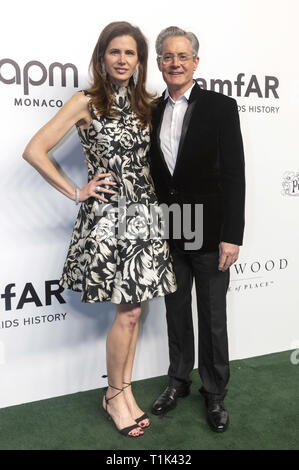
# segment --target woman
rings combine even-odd
[[[60,283],[63,287],[82,292],[82,302],[110,301],[116,304],[116,317],[107,338],[106,348],[107,359],[108,387],[102,405],[120,433],[135,437],[140,436],[150,424],[148,417],[137,405],[131,389],[131,378],[138,332],[138,321],[141,311],[140,302],[148,299],[176,291],[176,286],[167,244],[157,228],[153,237],[149,230],[152,214],[149,209],[158,207],[148,164],[149,132],[152,106],[151,97],[145,90],[148,50],[146,41],[140,30],[126,22],[110,23],[102,32],[93,53],[91,64],[93,83],[89,90],[76,93],[46,125],[34,136],[25,149],[23,156],[52,186],[77,203],[82,202],[78,215]],[[59,173],[46,155],[66,134],[73,125],[77,127],[88,164],[88,183],[81,189],[74,189]]]

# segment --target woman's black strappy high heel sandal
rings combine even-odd
[[[119,433],[125,436],[134,437],[139,437],[144,434],[141,434],[135,435],[129,434],[131,431],[138,428],[142,430],[142,428],[137,424],[126,427],[122,429],[118,429],[112,417],[109,413],[107,409],[110,400],[111,400],[123,392],[123,388],[121,389],[115,387],[108,384],[110,388],[117,390],[118,390],[118,393],[117,393],[113,396],[109,398],[106,397],[106,394],[104,395],[106,407],[104,410],[107,414],[107,418],[112,421],[116,428]]]
[[[144,420],[148,418],[149,424],[144,426],[139,426],[142,428],[140,429],[145,429],[149,428],[151,424],[149,418],[149,417],[145,412],[143,415],[136,419],[135,420],[137,424],[138,424]],[[122,383],[126,385],[123,388],[123,390],[128,387],[132,385],[133,384],[124,382]]]

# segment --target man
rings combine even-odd
[[[174,27],[169,27],[161,32],[157,39],[156,44],[158,66],[167,85],[167,89],[160,99],[153,118],[153,130],[151,156],[151,169],[159,202],[167,204],[191,205],[193,212],[193,224],[196,205],[203,204],[203,225],[194,229],[203,229],[203,242],[200,249],[192,250],[184,238],[178,240],[170,235],[170,242],[178,288],[176,292],[165,297],[169,344],[170,364],[168,372],[169,382],[166,389],[153,405],[152,412],[157,415],[162,415],[176,406],[177,398],[187,396],[190,391],[190,374],[194,366],[194,340],[191,303],[191,292],[194,279],[197,299],[199,344],[198,349],[198,368],[202,383],[201,393],[206,400],[208,423],[215,432],[223,432],[228,428],[229,418],[223,402],[229,377],[229,366],[226,315],[226,295],[229,282],[229,267],[237,260],[243,236],[245,187],[243,147],[236,101],[219,93],[204,90],[192,79],[199,62],[198,52],[199,44],[195,35]]]

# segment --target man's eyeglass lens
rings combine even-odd
[[[172,62],[174,59],[174,57],[177,57],[179,62],[181,63],[185,62],[191,58],[189,57],[193,57],[193,54],[189,54],[181,53],[175,55],[175,54],[168,53],[161,56],[158,56],[163,60],[161,61],[165,64]]]

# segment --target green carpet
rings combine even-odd
[[[152,427],[145,432],[143,437],[135,439],[123,436],[117,433],[112,423],[107,420],[99,405],[99,398],[103,394],[102,390],[95,390],[8,408],[0,409],[0,450],[98,450],[217,450],[299,450],[298,378],[299,365],[291,365],[290,351],[231,362],[231,378],[225,404],[230,414],[230,426],[225,434],[217,434],[211,431],[206,422],[204,402],[197,390],[201,385],[197,372],[193,370],[191,395],[184,399],[179,399],[177,407],[169,413],[168,417],[162,419],[151,414]],[[146,411],[150,410],[152,402],[163,390],[167,383],[166,376],[134,382],[134,390],[137,401]]]

